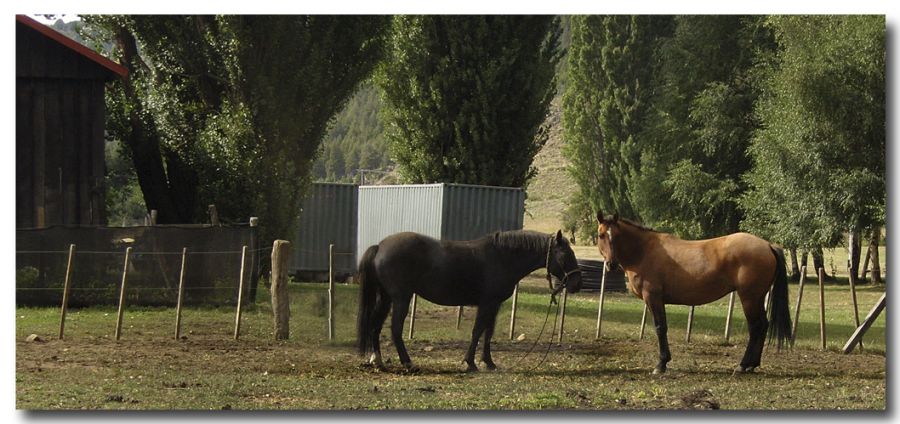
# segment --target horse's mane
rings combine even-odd
[[[642,224],[636,222],[629,219],[623,218],[619,218],[618,221],[623,222],[639,229],[657,233],[660,233],[660,231],[647,227]]]
[[[541,250],[546,249],[550,235],[528,230],[515,230],[513,231],[498,231],[488,236],[491,240],[492,244],[497,247],[514,250]]]

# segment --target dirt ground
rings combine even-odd
[[[105,338],[16,343],[17,409],[254,409],[670,409],[842,409],[885,410],[885,356],[876,354],[845,354],[807,350],[764,354],[762,367],[754,374],[734,374],[744,346],[672,341],[673,357],[668,374],[650,375],[656,353],[655,341],[610,340],[553,346],[541,362],[548,344],[501,341],[495,344],[494,357],[501,370],[465,374],[462,359],[466,342],[409,342],[411,355],[422,371],[406,375],[396,363],[396,353],[390,343],[382,343],[389,370],[380,372],[367,368],[349,345],[308,346],[295,342],[252,340],[234,341],[220,335],[201,337],[191,335],[180,341],[164,338],[115,341]]]

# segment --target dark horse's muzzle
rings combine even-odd
[[[553,276],[556,281],[555,287],[554,288],[551,282],[552,294],[553,298],[564,289],[571,293],[576,293],[582,288],[581,268],[577,268],[566,272],[561,279],[555,276]],[[548,273],[548,281],[550,276]]]
[[[582,273],[580,268],[567,273],[564,277],[562,283],[569,293],[575,293],[581,290],[582,286]]]

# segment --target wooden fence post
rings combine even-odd
[[[284,240],[275,240],[273,244],[273,249],[271,257],[272,261],[271,280],[271,297],[274,319],[274,331],[276,340],[285,340],[289,338],[290,304],[288,286],[288,269],[291,257],[291,242]]]
[[[185,246],[182,252],[182,257],[180,273],[176,308],[175,337],[176,340],[180,340],[181,334],[181,326],[182,310],[184,290],[184,278],[186,263],[186,256],[187,250]]]
[[[824,290],[824,268],[820,267],[818,270],[819,294],[820,330],[821,350],[826,350],[826,340],[825,317]]]
[[[130,255],[132,248],[130,246],[126,248],[120,291],[120,295],[117,316],[115,332],[115,340],[120,340],[121,330],[123,319],[125,299],[126,281]]]
[[[565,321],[565,317],[567,302],[567,296],[568,290],[564,289],[562,291],[562,302],[560,310],[560,318],[559,333],[557,343],[557,345],[561,345],[563,337],[564,327]]]
[[[852,271],[848,267],[849,282],[854,315],[853,315],[856,329],[860,326],[860,320],[858,310],[857,295],[856,297],[855,283],[856,277]],[[859,342],[859,347],[861,353],[863,350],[863,344],[861,336]]]
[[[640,329],[639,340],[642,340],[644,336],[645,327],[648,309],[648,307],[646,303],[644,303],[644,306],[641,320]]]
[[[334,244],[329,244],[329,260],[328,264],[329,268],[328,297],[328,338],[331,342],[334,338],[334,331],[335,327],[334,316],[334,265],[333,267],[334,259],[334,251],[333,253]]]
[[[247,246],[242,246],[241,261],[239,283],[239,287],[235,320],[234,340],[239,339],[240,330],[244,284],[245,265],[245,261],[247,250]]]
[[[67,310],[67,305],[70,291],[71,277],[71,273],[76,246],[75,244],[70,244],[66,270],[64,281],[62,304],[61,305],[61,313],[59,331],[59,338],[61,341],[64,337],[64,329]]]
[[[220,224],[218,215],[216,207],[214,204],[210,204],[209,206],[208,204],[208,211],[210,218],[210,224],[213,226],[217,226]]]
[[[248,294],[250,297],[248,302],[255,303],[257,296],[257,289],[259,284],[260,272],[260,268],[259,264],[260,260],[260,256],[258,228],[259,217],[249,217],[250,236],[249,245],[249,250],[250,254],[249,261],[249,289]]]
[[[686,343],[689,343],[690,341],[692,330],[693,322],[694,318],[695,306],[692,305],[690,308],[687,322],[686,337]]]
[[[735,301],[735,291],[731,291],[729,298],[729,301],[726,318],[725,331],[724,338],[726,343],[728,343],[730,338],[730,329],[733,312]]]
[[[605,283],[607,272],[607,265],[605,260],[603,264],[600,290],[598,311],[596,327],[595,340],[600,339],[601,333],[602,318],[604,302],[605,290]]]
[[[409,325],[408,338],[412,340],[414,336],[415,322],[415,318],[417,306],[417,295],[413,294],[411,302],[410,327]]]
[[[513,341],[514,336],[516,319],[517,307],[517,302],[519,283],[516,283],[513,293],[512,297],[511,314],[509,330],[509,339]],[[459,328],[459,318],[457,324],[457,328]],[[460,311],[461,313],[461,306]]]
[[[801,307],[807,268],[806,265],[800,267],[801,268],[797,300],[791,334],[791,342],[792,346],[795,343]]]
[[[867,331],[883,310],[886,304],[886,291],[866,317],[863,322],[854,332],[843,348],[843,353],[850,353],[857,342],[862,339],[863,334]]]
[[[149,222],[150,226],[154,226],[157,225],[157,220],[158,212],[156,209],[152,209],[151,211],[150,209],[150,215]]]

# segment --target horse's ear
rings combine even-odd
[[[564,242],[564,238],[562,234],[561,230],[558,230],[555,237],[556,237],[556,243],[559,244],[563,243]]]
[[[603,216],[601,210],[598,210],[596,214],[596,216],[598,223],[602,223],[603,221]]]
[[[612,222],[613,221],[614,223],[618,221],[619,217],[619,215],[617,211],[613,214]]]

